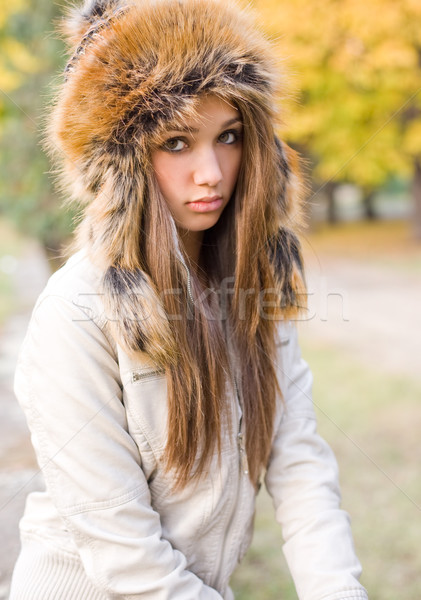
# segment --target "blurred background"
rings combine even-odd
[[[253,0],[251,4],[278,51],[284,79],[281,137],[302,155],[307,186],[306,225],[302,238],[308,278],[309,310],[299,323],[303,354],[315,373],[314,398],[321,432],[333,448],[339,461],[344,508],[351,514],[356,548],[364,569],[363,580],[372,600],[416,600],[421,597],[421,481],[419,476],[421,416],[421,100],[421,4],[419,0]],[[54,32],[53,21],[61,15],[62,6],[43,0],[17,0],[0,3],[0,505],[2,541],[0,552],[0,599],[6,598],[11,570],[19,548],[17,525],[27,493],[41,485],[23,418],[12,394],[13,369],[32,305],[50,273],[62,263],[62,244],[69,240],[75,215],[62,206],[63,199],[53,190],[50,167],[40,145],[43,115],[47,112],[55,76],[59,76],[66,62],[63,46]],[[282,556],[282,532],[274,525],[270,499],[261,491],[253,545],[234,577],[233,588],[239,600],[293,600],[297,597]]]

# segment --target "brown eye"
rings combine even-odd
[[[230,130],[232,131],[227,131],[222,133],[219,137],[219,141],[222,143],[227,144],[233,144],[238,138],[238,134],[236,131]]]
[[[184,149],[186,145],[184,141],[182,139],[178,138],[171,138],[167,140],[163,144],[162,148],[166,150],[172,152],[179,152]]]

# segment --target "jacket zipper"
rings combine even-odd
[[[248,466],[247,454],[245,446],[244,435],[242,431],[242,426],[243,416],[242,413],[239,422],[239,426],[237,436],[237,440],[239,452],[240,464],[240,468],[245,475],[249,475]],[[236,379],[234,376],[234,384],[236,396],[237,401],[242,411],[242,405]]]
[[[179,260],[186,270],[187,276],[187,290],[190,301],[191,299],[192,304],[194,304],[194,300],[191,287],[191,276],[189,268],[180,254]]]
[[[164,374],[165,370],[161,368],[162,369],[158,369],[150,370],[152,369],[144,370],[136,370],[132,372],[132,383],[136,383],[147,379],[152,379]]]
[[[240,467],[245,475],[248,475],[248,466],[247,455],[245,447],[243,435],[241,431],[240,430],[237,436],[238,443],[240,456]]]

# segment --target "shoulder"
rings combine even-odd
[[[20,364],[25,357],[33,361],[36,354],[43,354],[46,360],[51,361],[54,355],[63,355],[63,360],[73,360],[72,355],[76,352],[86,354],[88,348],[92,356],[107,354],[115,360],[117,355],[117,344],[110,334],[107,326],[108,320],[103,302],[102,281],[103,275],[100,269],[95,266],[84,251],[79,251],[70,257],[66,263],[51,276],[35,304],[20,354]]]
[[[71,256],[64,265],[49,278],[46,286],[38,298],[34,308],[33,315],[48,311],[54,311],[55,307],[68,305],[67,312],[72,313],[75,317],[79,316],[83,320],[88,319],[94,322],[102,330],[106,320],[102,299],[103,295],[102,286],[103,275],[100,269],[94,265],[83,249]]]
[[[277,359],[284,369],[287,368],[299,358],[301,358],[297,327],[295,322],[289,319],[284,319],[278,323],[275,336],[275,342],[277,350]]]
[[[306,361],[303,359],[299,342],[298,332],[296,322],[289,320],[284,320],[278,325],[276,337],[277,354],[276,357],[276,365],[278,380],[281,389],[283,400],[282,407],[287,410],[292,414],[304,412],[309,413],[313,416],[312,390],[313,377],[312,373]]]
[[[30,397],[30,390],[26,388],[22,390],[29,380],[38,382],[43,395],[47,396],[55,380],[68,383],[69,390],[73,388],[77,380],[88,382],[96,370],[103,375],[94,378],[97,385],[105,379],[104,374],[107,373],[118,388],[118,350],[117,345],[108,332],[102,301],[101,285],[102,277],[101,271],[89,260],[84,252],[78,252],[71,257],[64,266],[51,276],[46,286],[38,298],[32,313],[26,334],[21,346],[15,371],[15,390],[19,397]]]

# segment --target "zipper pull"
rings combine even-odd
[[[244,443],[244,438],[242,432],[240,431],[237,435],[238,444],[239,448],[240,460],[240,465],[242,470],[245,475],[248,475],[249,471],[248,470],[248,466],[247,455]]]

